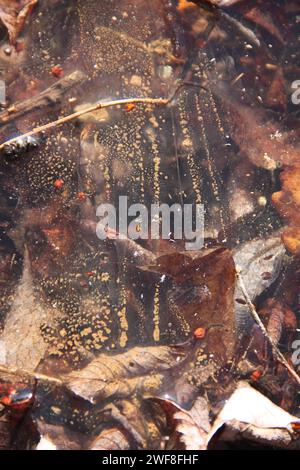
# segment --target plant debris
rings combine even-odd
[[[299,449],[299,288],[300,284],[299,153],[299,111],[296,103],[300,53],[297,38],[298,3],[275,0],[257,1],[120,0],[0,1],[0,92],[0,313],[0,449],[71,450],[128,450]],[[199,227],[193,212],[189,235],[186,225],[178,230],[179,216],[187,209],[203,204],[204,227]],[[160,214],[144,218],[145,208],[162,205]],[[116,207],[115,217],[105,216]],[[169,224],[164,209],[170,212]],[[157,221],[158,234],[152,228]],[[202,241],[194,250],[194,241]]]

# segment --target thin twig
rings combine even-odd
[[[257,312],[255,307],[251,300],[246,288],[241,274],[237,271],[236,275],[240,285],[240,287],[246,301],[248,307],[253,318],[260,328],[263,334],[270,344],[275,355],[280,362],[285,366],[288,371],[293,377],[300,386],[300,377],[296,372],[289,364],[273,340],[269,335]]]
[[[35,128],[32,130],[17,137],[11,139],[7,141],[0,145],[0,150],[14,143],[19,139],[25,138],[36,135],[49,130],[56,127],[68,122],[72,121],[86,114],[102,109],[115,106],[119,106],[130,104],[143,104],[162,105],[166,105],[170,103],[174,97],[175,93],[171,97],[167,98],[129,98],[123,99],[104,102],[99,102],[85,109],[63,117],[57,120]]]
[[[15,120],[31,112],[38,111],[45,107],[52,107],[62,102],[63,96],[74,87],[83,83],[87,78],[84,73],[79,70],[77,70],[59,80],[46,89],[24,101],[15,103],[11,107],[0,113],[0,124],[7,124],[11,121]]]
[[[61,379],[46,375],[31,371],[6,366],[2,364],[0,366],[0,373],[7,374],[14,374],[18,376],[22,376],[25,375],[33,378],[37,380],[42,380],[55,383],[61,385],[64,383]]]

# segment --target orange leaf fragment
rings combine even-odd
[[[125,111],[128,112],[129,112],[136,108],[136,104],[132,103],[129,103],[125,105]]]
[[[192,1],[186,0],[179,0],[177,8],[178,11],[185,11],[185,10],[196,6]]]

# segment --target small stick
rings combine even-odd
[[[25,375],[35,379],[38,380],[42,380],[63,385],[63,381],[61,379],[30,371],[23,369],[8,367],[2,364],[0,364],[0,373],[7,374],[11,374],[19,376]]]
[[[300,377],[296,372],[289,364],[273,340],[269,335],[257,312],[255,307],[251,300],[246,288],[242,276],[238,270],[236,274],[239,282],[240,286],[248,307],[253,318],[260,328],[263,334],[270,344],[274,353],[279,361],[283,364],[299,385],[300,385]]]
[[[36,135],[40,133],[56,127],[73,120],[84,115],[98,110],[106,108],[120,105],[133,104],[142,104],[163,105],[167,105],[172,101],[177,90],[172,96],[168,98],[129,98],[123,99],[104,102],[99,102],[93,105],[88,108],[74,113],[61,118],[57,120],[35,128],[32,130],[17,137],[11,139],[7,141],[0,145],[0,150],[3,150],[4,147],[10,145],[14,143],[19,139],[25,138]]]
[[[31,112],[38,111],[45,107],[53,107],[61,102],[64,95],[74,87],[82,84],[87,77],[82,72],[78,70],[59,80],[49,87],[36,95],[24,101],[15,103],[13,106],[2,112],[0,112],[0,124],[7,124],[11,121],[19,118]]]

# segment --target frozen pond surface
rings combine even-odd
[[[298,180],[299,176],[299,107],[295,100],[295,82],[299,77],[299,48],[295,31],[300,12],[297,2],[269,2],[264,6],[242,2],[223,9],[208,6],[209,2],[125,0],[22,1],[27,20],[22,30],[9,26],[10,42],[4,13],[17,16],[0,0],[1,35],[0,71],[6,94],[0,114],[1,143],[100,102],[137,98],[170,99],[168,103],[129,103],[93,110],[67,122],[1,148],[0,189],[0,362],[4,371],[0,387],[3,398],[13,395],[7,384],[14,384],[16,398],[30,407],[19,433],[14,433],[13,442],[6,410],[1,424],[8,447],[35,448],[42,438],[59,448],[106,448],[108,441],[121,448],[158,448],[165,445],[165,435],[173,435],[173,449],[179,446],[162,414],[171,410],[159,401],[167,397],[186,409],[205,397],[207,408],[214,417],[220,402],[232,392],[231,385],[240,379],[253,380],[252,371],[264,370],[265,381],[260,390],[294,415],[299,413],[294,380],[276,361],[253,320],[240,286],[236,283],[235,268],[239,268],[251,300],[261,315],[270,336],[289,361],[297,334],[300,241]],[[105,241],[96,236],[97,208],[105,202],[119,208],[119,196],[127,196],[128,205],[177,204],[204,205],[204,249],[186,252],[185,239],[178,240],[172,220],[168,238],[114,239],[112,226]],[[141,224],[131,216],[131,229],[141,233]]]

